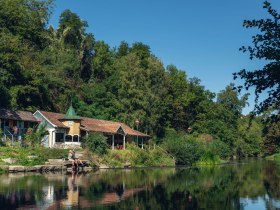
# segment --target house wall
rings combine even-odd
[[[70,127],[70,128],[67,133],[67,135],[71,135],[72,136],[76,135],[80,136],[80,120],[72,120],[70,121],[66,121],[62,122],[64,125]]]
[[[36,112],[33,114],[35,118],[39,120],[40,122],[39,126],[44,126],[45,128],[49,133],[49,135],[46,135],[46,136],[42,138],[45,139],[44,144],[44,146],[49,147],[53,147],[53,146],[55,142],[55,127],[44,118],[39,112]]]
[[[40,121],[40,126],[44,126],[46,130],[47,129],[48,130],[54,128],[54,126],[50,123],[38,112],[36,112],[35,114],[34,112],[34,117]]]
[[[52,148],[55,144],[59,144],[64,142],[64,143],[69,144],[75,143],[80,144],[79,142],[75,142],[71,141],[67,142],[65,138],[67,135],[71,136],[73,140],[73,136],[80,136],[80,120],[71,120],[62,122],[65,126],[69,127],[69,129],[59,128],[50,123],[40,112],[36,112],[33,114],[40,122],[40,126],[44,126],[45,128],[49,133],[49,135],[47,135],[42,139],[46,140],[44,142],[44,146]],[[62,139],[56,139],[56,133],[61,133],[64,135],[64,139],[63,142],[60,140]]]

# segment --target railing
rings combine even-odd
[[[7,137],[9,137],[10,135],[11,139],[11,145],[13,145],[14,141],[14,136],[10,131],[9,129],[11,128],[7,127],[9,128],[5,127],[4,130],[4,141],[7,142]]]
[[[18,129],[17,133],[13,133],[12,129],[9,127],[4,127],[3,135],[4,139],[4,141],[8,143],[10,140],[10,145],[13,146],[14,146],[15,142],[18,141],[20,143],[20,146],[24,146],[22,145],[21,145],[23,142],[23,140],[27,130],[26,128],[18,128]]]
[[[159,148],[159,149],[172,158],[174,161],[175,163],[175,159],[176,160],[174,156],[173,156],[164,149],[161,147],[157,145],[154,146],[158,148]]]

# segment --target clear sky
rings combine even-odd
[[[251,29],[246,29],[242,27],[243,19],[257,19],[269,17],[266,10],[262,8],[263,4],[263,0],[117,0],[56,0],[53,14],[51,17],[50,24],[57,28],[60,13],[67,8],[78,14],[82,19],[87,21],[89,26],[87,32],[93,33],[96,40],[103,40],[112,47],[118,46],[122,40],[131,44],[135,42],[142,42],[150,46],[152,53],[158,57],[165,66],[173,64],[182,70],[186,71],[188,77],[196,77],[201,79],[201,83],[207,89],[216,93],[223,89],[231,82],[237,82],[233,80],[232,73],[240,70],[244,68],[251,70],[263,67],[263,62],[255,60],[249,60],[249,55],[243,53],[238,50],[242,45],[249,45],[251,42],[251,36],[257,32]],[[280,11],[280,0],[269,0],[273,8]],[[252,105],[244,110],[245,113],[252,109],[253,101],[253,96],[248,102]]]

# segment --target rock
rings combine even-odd
[[[41,170],[44,165],[36,165],[32,167],[36,168],[36,171],[39,171],[37,172],[41,171]]]
[[[32,155],[26,157],[29,159],[33,159],[38,158],[38,156]]]
[[[94,169],[91,167],[85,167],[84,166],[83,171],[88,172],[88,171],[92,171]]]
[[[63,165],[65,160],[63,159],[48,159],[48,164],[51,165]]]
[[[109,166],[104,164],[100,164],[99,167],[101,169],[106,169],[111,168]]]
[[[37,171],[37,168],[33,166],[25,166],[25,172],[32,172]]]
[[[83,152],[82,151],[80,152],[81,151],[75,153],[76,158],[80,158],[79,159],[83,156]]]
[[[13,164],[17,162],[17,159],[15,158],[5,158],[7,159],[2,159],[5,163],[9,164]]]
[[[16,166],[17,165],[13,166],[9,166],[9,172],[24,172],[25,171],[25,167],[23,166],[18,166],[20,165]]]
[[[124,162],[123,168],[130,168],[131,167],[131,163],[127,162],[125,164]]]

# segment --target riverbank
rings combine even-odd
[[[6,147],[0,147],[0,154],[2,158],[0,160],[0,173],[15,172],[36,172],[59,171],[67,171],[67,165],[65,162],[69,149],[52,149],[39,146],[35,147],[26,148]],[[109,150],[105,155],[98,155],[88,150],[84,150],[80,149],[76,150],[78,158],[87,162],[87,166],[79,169],[85,171],[93,170],[97,168],[120,168],[143,167],[156,166],[154,167],[175,166],[175,160],[165,152],[159,149],[142,149],[132,145],[128,145],[127,150]]]
[[[278,153],[265,157],[266,160],[274,160],[278,162],[280,162],[280,153]]]

